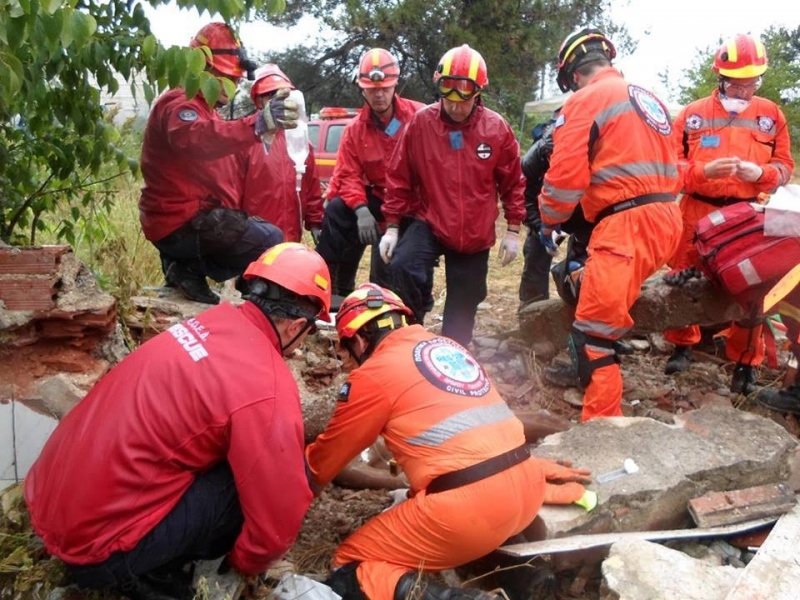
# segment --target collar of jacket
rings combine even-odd
[[[253,302],[246,301],[238,307],[242,315],[267,337],[278,353],[281,354],[281,343],[276,331],[262,311]]]

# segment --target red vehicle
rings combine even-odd
[[[315,158],[319,176],[324,190],[327,186],[333,173],[336,162],[337,154],[344,128],[357,114],[357,110],[349,108],[325,107],[320,111],[319,118],[311,120],[308,125],[309,137],[314,147]]]

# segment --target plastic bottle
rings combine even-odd
[[[285,129],[285,135],[287,151],[295,166],[296,176],[296,188],[299,193],[302,180],[302,177],[305,172],[305,163],[309,153],[309,143],[307,117],[306,115],[304,97],[302,91],[296,89],[291,91],[288,98],[294,100],[298,105],[298,123],[296,129]]]

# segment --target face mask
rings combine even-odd
[[[732,116],[737,115],[747,109],[751,102],[750,101],[736,98],[729,98],[721,96],[720,99],[725,110]]]

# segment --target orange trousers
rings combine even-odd
[[[579,299],[575,315],[574,328],[588,335],[611,340],[619,340],[634,324],[629,311],[640,294],[643,282],[665,264],[677,249],[681,231],[680,209],[675,202],[647,205],[622,212],[602,220],[595,228],[590,239]],[[594,417],[621,415],[621,403],[623,386],[621,372],[617,363],[594,370],[584,393],[581,420],[585,422]],[[587,357],[591,360],[610,354],[612,350],[592,346],[590,341],[586,348]]]
[[[678,249],[668,263],[672,269],[684,269],[694,266],[699,267],[699,257],[693,242],[695,233],[695,228],[700,219],[717,209],[718,207],[685,195],[680,202],[682,221],[682,232]],[[761,324],[751,328],[733,323],[730,328],[719,335],[726,338],[726,359],[744,364],[756,366],[763,362],[765,350]],[[683,328],[667,330],[663,334],[667,341],[680,346],[694,346],[701,340],[701,329],[695,324]]]
[[[438,571],[456,567],[486,555],[500,546],[509,538],[525,529],[535,518],[543,502],[545,486],[544,472],[539,461],[530,459],[519,465],[480,481],[430,496],[423,491],[395,507],[373,518],[347,538],[338,548],[333,559],[333,569],[358,560],[357,579],[362,590],[369,600],[393,600],[398,581],[406,572],[419,570]]]

